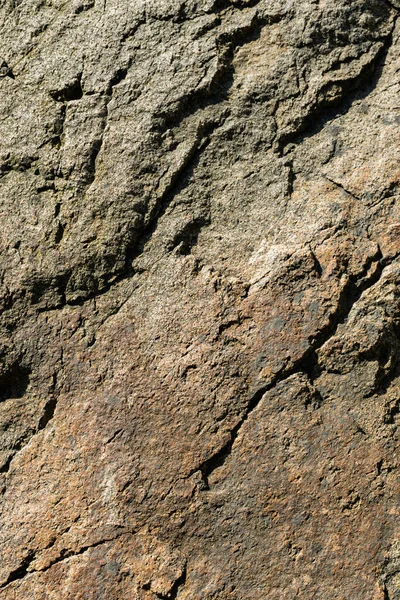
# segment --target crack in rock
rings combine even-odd
[[[54,417],[55,411],[57,407],[59,398],[59,394],[55,393],[56,381],[56,377],[54,374],[52,383],[53,390],[50,394],[50,398],[45,404],[43,408],[42,414],[39,419],[36,429],[29,436],[25,436],[22,440],[13,447],[13,452],[1,468],[0,473],[8,473],[15,458],[31,441],[35,436],[45,429]]]
[[[399,14],[396,14],[389,34],[383,38],[381,47],[373,57],[371,61],[362,66],[361,72],[353,78],[341,80],[335,80],[328,83],[328,87],[333,84],[342,86],[342,92],[339,97],[332,100],[318,103],[305,115],[293,131],[281,134],[277,131],[275,142],[277,155],[283,157],[291,152],[294,145],[298,146],[306,139],[314,136],[319,133],[326,124],[347,113],[355,101],[369,96],[378,85],[384,63],[393,42],[393,34],[395,30]]]
[[[115,541],[125,535],[135,535],[136,531],[124,531],[113,537],[103,539],[95,543],[83,546],[78,550],[76,551],[65,549],[61,551],[60,556],[55,559],[44,568],[42,569],[29,569],[30,565],[36,560],[36,552],[31,550],[21,563],[19,567],[11,572],[5,582],[0,587],[0,589],[3,589],[15,582],[19,581],[30,575],[37,573],[44,573],[54,566],[74,557],[81,556],[89,550],[98,547],[107,543]]]
[[[301,358],[294,363],[291,367],[282,369],[271,382],[257,390],[249,400],[246,410],[237,424],[230,432],[230,438],[215,454],[191,470],[187,476],[189,477],[200,470],[205,485],[203,489],[209,489],[208,480],[212,473],[224,464],[232,452],[236,440],[244,424],[259,405],[264,395],[292,376],[298,374],[304,374],[312,385],[319,375],[321,368],[318,364],[317,351],[335,335],[340,324],[345,322],[349,314],[364,292],[376,285],[383,274],[382,254],[379,248],[377,253],[367,264],[364,270],[355,278],[350,278],[343,288],[335,312],[330,315],[329,324],[318,332]],[[366,276],[374,263],[376,267],[371,276]],[[314,392],[319,395],[318,390]]]

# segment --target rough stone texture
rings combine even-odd
[[[321,600],[395,600],[400,598],[399,444],[400,378],[400,1],[378,0],[4,0],[0,5],[0,359],[0,474],[1,478],[0,593],[1,600],[166,600],[271,600],[299,598]]]

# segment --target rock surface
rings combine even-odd
[[[321,600],[395,600],[400,598],[399,442],[400,396],[400,1],[396,0],[79,0],[4,0],[0,6],[0,310],[0,475],[1,479],[0,598],[6,600],[56,599],[93,600],[271,600],[299,598]]]

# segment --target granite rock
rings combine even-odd
[[[400,398],[400,3],[396,0],[177,0],[5,0],[0,6],[0,475],[1,479],[0,598],[7,600],[55,599],[94,600],[271,600],[299,598],[321,600],[400,600],[399,450]]]

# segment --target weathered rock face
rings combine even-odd
[[[4,0],[0,7],[0,258],[0,473],[1,479],[0,592],[1,599],[230,600],[292,599],[393,600],[400,598],[399,448],[400,372],[400,8],[399,0],[136,0]]]

